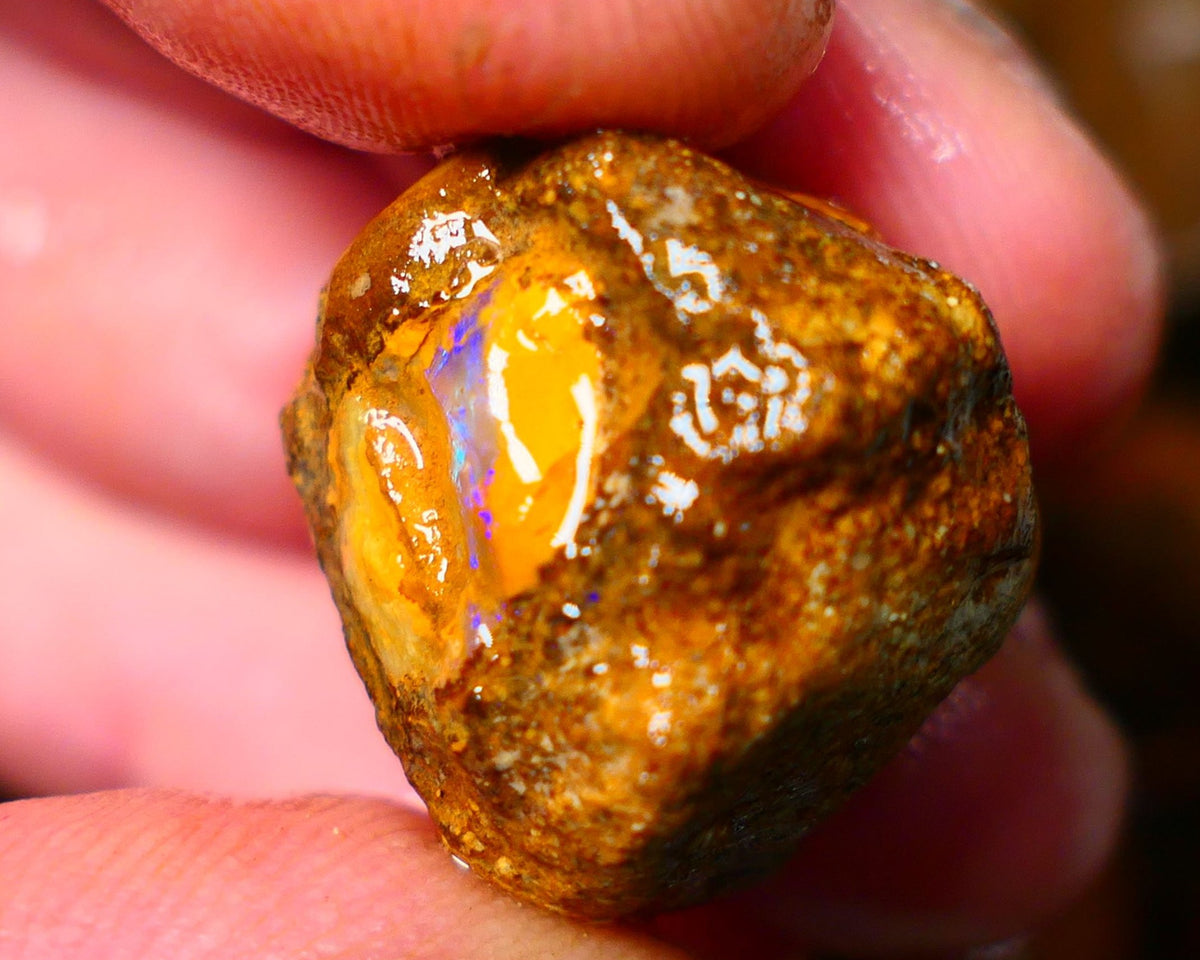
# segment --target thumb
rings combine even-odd
[[[127,791],[14,802],[0,806],[0,955],[59,960],[140,957],[338,957],[347,960],[404,957],[413,960],[498,960],[550,956],[567,960],[673,960],[675,951],[618,928],[583,928],[508,900],[452,864],[423,815],[378,801],[314,797],[274,803],[237,803],[175,793]]]
[[[352,0],[336,4],[311,0],[105,0],[145,38],[181,66],[319,136],[357,148],[380,151],[410,150],[491,134],[549,134],[599,126],[652,129],[717,146],[734,142],[783,106],[818,62],[832,15],[833,0],[631,0],[597,3],[586,0]]]

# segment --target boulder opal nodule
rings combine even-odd
[[[430,173],[369,225],[337,265],[324,297],[317,344],[304,381],[283,417],[290,460],[355,661],[377,709],[379,722],[454,855],[513,895],[577,917],[606,918],[684,907],[746,882],[783,862],[804,832],[895,753],[957,681],[993,654],[1023,603],[1032,574],[1037,524],[1026,436],[995,327],[975,291],[935,265],[892,250],[828,210],[781,195],[678,143],[648,137],[603,132],[537,153],[517,146],[458,154]]]

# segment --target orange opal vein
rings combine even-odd
[[[440,165],[371,223],[338,263],[324,297],[316,347],[304,381],[283,416],[290,461],[356,664],[376,705],[379,722],[454,856],[514,895],[578,917],[609,918],[682,907],[749,881],[783,862],[804,832],[897,751],[954,684],[994,652],[1022,605],[1032,576],[1037,524],[1026,436],[995,327],[973,288],[932,264],[890,249],[829,208],[783,196],[674,141],[603,132],[538,153],[516,146],[461,153]]]

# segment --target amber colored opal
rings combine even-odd
[[[995,328],[974,290],[935,265],[891,250],[844,219],[777,193],[674,141],[603,132],[537,154],[517,147],[458,154],[433,171],[370,224],[337,265],[325,295],[316,348],[305,379],[283,418],[288,450],[353,657],[377,708],[379,722],[454,855],[512,894],[575,916],[609,918],[686,906],[753,879],[781,863],[811,826],[899,749],[939,700],[995,650],[1023,603],[1032,573],[1037,524],[1025,432]]]

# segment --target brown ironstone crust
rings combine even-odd
[[[519,147],[459,153],[435,169],[370,224],[337,265],[324,296],[315,351],[303,383],[283,416],[287,451],[354,660],[376,706],[379,723],[455,857],[515,896],[574,916],[602,919],[681,908],[744,884],[780,865],[807,831],[898,750],[957,681],[992,655],[1022,606],[1033,572],[1037,523],[1026,435],[994,324],[973,288],[933,264],[892,250],[827,209],[779,194],[672,140],[602,132],[539,152]],[[540,468],[529,494],[576,510],[551,538],[490,528],[489,499],[508,496],[485,471],[506,449],[502,420],[511,414],[512,430],[569,452]],[[508,376],[510,414],[496,405],[497,343],[520,362],[546,363],[543,384]],[[573,402],[565,433],[514,411]],[[512,336],[533,337],[549,313],[560,318],[536,351],[516,356]],[[457,363],[454,383],[435,389],[432,371]]]

